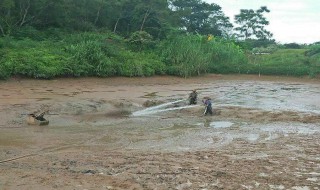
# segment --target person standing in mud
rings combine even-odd
[[[197,104],[197,92],[198,91],[194,90],[190,93],[189,98],[189,105],[196,104]]]
[[[209,115],[207,114],[213,115],[212,106],[211,98],[207,97],[202,100],[205,105],[205,108],[204,115]]]

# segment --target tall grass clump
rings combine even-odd
[[[83,41],[78,43],[74,45],[70,45],[68,48],[68,52],[71,56],[68,63],[65,68],[66,68],[66,74],[78,77],[81,76],[113,76],[116,72],[113,67],[111,59],[106,56],[102,49],[101,45],[102,44],[98,41],[87,40],[89,41]]]
[[[117,36],[107,32],[101,33],[92,33],[84,32],[86,33],[73,34],[64,39],[66,46],[65,48],[70,57],[68,63],[65,67],[67,75],[76,76],[76,77],[85,76],[97,76],[104,77],[118,75],[120,67],[117,63],[116,58],[120,49],[122,49],[118,47],[120,44],[121,38]]]
[[[161,50],[161,56],[167,66],[168,74],[176,75],[186,77],[197,75],[210,72],[211,73],[236,73],[241,72],[241,66],[247,63],[245,55],[239,46],[230,41],[217,39],[209,40],[208,41],[207,37],[196,35],[190,35],[186,36],[176,36],[175,38],[167,40],[160,46]]]
[[[119,57],[118,56],[118,61],[120,66],[119,75],[124,76],[130,77],[139,76],[145,76],[160,75],[165,74],[165,65],[160,59],[158,56],[152,53],[140,52],[123,51]]]
[[[72,44],[66,47],[67,51],[71,56],[70,60],[66,66],[67,74],[73,76],[99,76],[103,77],[110,76],[126,76],[130,77],[137,76],[151,76],[155,74],[163,74],[165,70],[164,65],[158,57],[153,53],[144,52],[140,51],[134,52],[126,48],[124,39],[116,35],[108,33],[80,33],[82,34],[75,35],[66,40],[67,44]]]
[[[239,73],[244,73],[246,70],[248,61],[246,56],[244,52],[240,46],[236,44],[232,41],[220,38],[216,38],[213,40],[209,41],[207,46],[206,47],[206,52],[211,55],[210,56],[210,62],[209,69],[210,73],[220,73],[224,74]]]

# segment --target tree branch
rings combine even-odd
[[[19,27],[21,27],[26,21],[25,20],[29,10],[30,6],[30,0],[27,0],[27,4],[28,3],[26,8],[24,9],[24,13],[21,21]]]
[[[5,33],[3,28],[0,22],[0,29],[3,36],[5,36]]]
[[[143,21],[141,25],[140,31],[143,31],[143,29],[145,22],[147,18],[150,14],[151,13],[149,9],[148,8],[144,16]]]

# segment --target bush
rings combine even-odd
[[[3,47],[2,52],[6,52],[4,53],[1,59],[1,70],[7,70],[1,72],[6,74],[1,75],[8,77],[8,75],[19,75],[36,78],[51,78],[64,74],[63,67],[66,61],[66,57],[60,50],[60,49],[53,45],[49,42],[44,41],[40,42],[29,39],[19,40],[20,41],[12,40]]]
[[[160,47],[162,60],[167,64],[168,74],[176,75],[186,77],[197,75],[201,74],[206,72],[209,64],[210,59],[208,53],[202,50],[205,42],[201,36],[191,35],[187,36],[178,36],[174,38],[168,40],[162,43]]]
[[[215,38],[213,40],[209,40],[205,37],[197,35],[190,35],[188,36],[179,36],[168,40],[161,45],[162,49],[161,54],[164,61],[167,65],[169,74],[177,75],[185,77],[211,72],[212,73],[237,73],[241,72],[241,65],[246,64],[246,59],[245,55],[239,46],[233,43],[232,41]]]
[[[103,52],[101,48],[101,44],[98,43],[100,42],[95,41],[87,40],[89,41],[84,41],[79,43],[75,45],[71,45],[68,49],[68,53],[71,54],[71,57],[68,64],[66,66],[67,74],[78,77],[81,76],[94,76],[96,67],[99,67],[100,64],[103,64],[103,61],[107,59]]]
[[[154,44],[153,39],[153,37],[148,33],[144,31],[137,31],[133,33],[132,33],[129,39],[127,40],[129,45],[131,48],[131,49],[139,51],[144,50],[147,48],[149,48]]]
[[[6,79],[10,77],[12,73],[12,65],[9,64],[0,60],[0,79]]]
[[[320,54],[320,44],[316,45],[314,45],[310,46],[310,47],[305,53],[306,56],[312,56],[318,54]]]
[[[156,55],[152,54],[142,53],[127,52],[123,52],[121,59],[119,61],[120,65],[120,71],[119,75],[124,76],[132,77],[135,76],[151,76],[157,74],[164,74],[165,72],[165,66]]]
[[[207,51],[209,52],[211,59],[209,67],[209,71],[212,73],[222,73],[226,74],[231,73],[243,73],[246,66],[248,62],[244,52],[243,51],[241,47],[234,43],[234,42],[222,39],[217,39],[209,43],[210,44],[209,48]]]

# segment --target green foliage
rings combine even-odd
[[[114,44],[113,40],[115,37],[109,33],[104,33],[100,34],[94,33],[79,33],[81,34],[70,35],[66,38],[65,42],[66,44],[65,49],[69,56],[69,61],[65,66],[66,74],[69,75],[78,77],[81,76],[99,76],[103,77],[110,76],[114,76],[117,72],[117,67],[113,57],[116,54],[114,50],[116,46]]]
[[[16,36],[16,38],[8,36],[0,38],[0,78],[3,79],[16,75],[37,78],[48,79],[61,76],[73,76],[77,77],[86,76],[97,76],[101,77],[116,76],[125,76],[129,77],[140,76],[147,76],[167,74],[186,77],[208,73],[236,73],[286,75],[292,75],[297,76],[308,75],[312,77],[317,76],[320,72],[320,60],[319,45],[316,44],[308,47],[308,49],[279,49],[274,45],[263,48],[256,48],[252,52],[271,52],[271,54],[265,55],[261,55],[245,54],[242,48],[233,41],[217,37],[212,37],[197,35],[184,35],[180,33],[175,33],[169,38],[158,43],[156,48],[144,48],[140,51],[130,51],[127,44],[127,40],[113,33],[106,31],[71,34],[60,33],[60,31],[52,31],[63,35],[55,39],[45,40],[40,40],[35,37],[25,38]],[[27,31],[34,31],[30,27]],[[48,31],[47,30],[44,34],[45,37]],[[33,32],[39,32],[37,29]],[[248,63],[247,55],[249,59]]]
[[[263,47],[256,48],[253,48],[251,52],[254,54],[268,54],[273,53],[278,50],[278,49],[277,45],[271,45],[265,48]]]
[[[235,30],[239,32],[239,37],[242,38],[247,39],[251,38],[264,39],[268,39],[272,37],[272,33],[271,33],[265,29],[265,26],[269,24],[269,21],[265,18],[263,14],[264,12],[268,13],[271,11],[265,6],[263,6],[259,9],[255,11],[251,9],[247,10],[248,9],[242,9],[240,10],[240,14],[236,15],[235,16],[235,23],[240,25],[241,26],[235,28]]]
[[[289,44],[284,44],[284,47],[288,49],[301,49],[302,48],[301,45],[300,45],[296,43],[287,43]]]
[[[205,41],[201,36],[193,35],[187,36],[177,36],[176,38],[170,39],[164,42],[161,46],[161,50],[162,58],[167,65],[169,74],[177,75],[185,77],[193,76],[194,75],[198,75],[205,72],[208,67],[209,63],[209,57],[206,52],[204,52]]]
[[[1,59],[0,62],[0,79],[6,79],[10,77],[12,73],[12,69],[11,65],[5,62]]]
[[[306,50],[305,55],[310,56],[317,55],[315,54],[320,54],[320,44],[315,44],[317,45],[311,45],[307,51]]]
[[[228,17],[226,17],[222,11],[220,6],[214,3],[209,4],[201,0],[170,0],[173,11],[173,15],[179,20],[179,28],[184,28],[188,33],[205,35],[210,34],[217,36],[221,36],[226,35],[227,31],[231,29],[232,25],[230,22]]]
[[[11,44],[13,48],[9,50],[5,47],[6,54],[3,56],[2,63],[6,69],[8,69],[10,75],[19,75],[36,78],[42,78],[46,79],[61,75],[63,72],[63,65],[66,61],[64,56],[54,53],[52,48],[48,42],[37,42],[26,39],[22,41],[16,41]]]
[[[132,33],[129,39],[127,40],[130,45],[132,48],[133,49],[138,50],[140,51],[149,47],[154,44],[154,43],[153,39],[151,35],[144,31],[137,31],[133,33]]]
[[[211,44],[210,49],[207,51],[211,53],[211,57],[210,72],[217,73],[243,73],[245,68],[247,64],[247,59],[241,47],[234,43],[234,42],[222,39],[217,39],[211,42]]]
[[[13,37],[16,39],[22,40],[26,38],[31,39],[37,41],[43,41],[47,40],[58,41],[63,39],[67,32],[63,31],[62,29],[56,28],[48,28],[44,30],[39,30],[34,27],[30,26],[23,26],[25,27],[21,27],[20,30],[15,31],[12,33],[12,37]]]
[[[283,50],[279,50],[273,54],[261,55],[251,55],[249,59],[251,64],[251,66],[248,71],[248,73],[258,73],[266,75],[276,75],[299,76],[304,76],[306,75],[313,76],[319,73],[319,64],[314,62],[308,57],[305,56],[305,50],[301,49],[287,49]]]
[[[246,39],[246,40],[234,42],[244,49],[247,50],[251,51],[254,48],[266,48],[271,46],[272,47],[278,46],[275,41],[276,40],[268,39]]]
[[[174,39],[170,39],[163,44],[162,45],[162,57],[168,68],[168,73],[171,74],[186,77],[197,75],[210,72],[217,73],[237,73],[241,72],[242,65],[246,63],[246,59],[240,47],[236,45],[230,41],[220,39],[216,39],[208,41],[206,37],[195,35],[190,35],[188,36],[180,36]]]
[[[123,76],[133,77],[134,76],[149,76],[156,75],[154,74],[160,75],[165,73],[165,66],[156,55],[148,53],[138,53],[127,51],[123,52],[122,52],[121,57],[119,57],[120,69],[120,75]]]
[[[71,56],[70,60],[66,66],[67,75],[78,76],[100,76],[102,77],[119,75],[122,76],[150,76],[156,74],[164,74],[164,65],[157,56],[153,54],[140,52],[132,52],[124,48],[126,47],[123,39],[113,34],[109,33],[96,34],[92,33],[83,33],[78,35],[73,35],[68,39],[68,43],[74,44],[66,47],[67,51]]]

